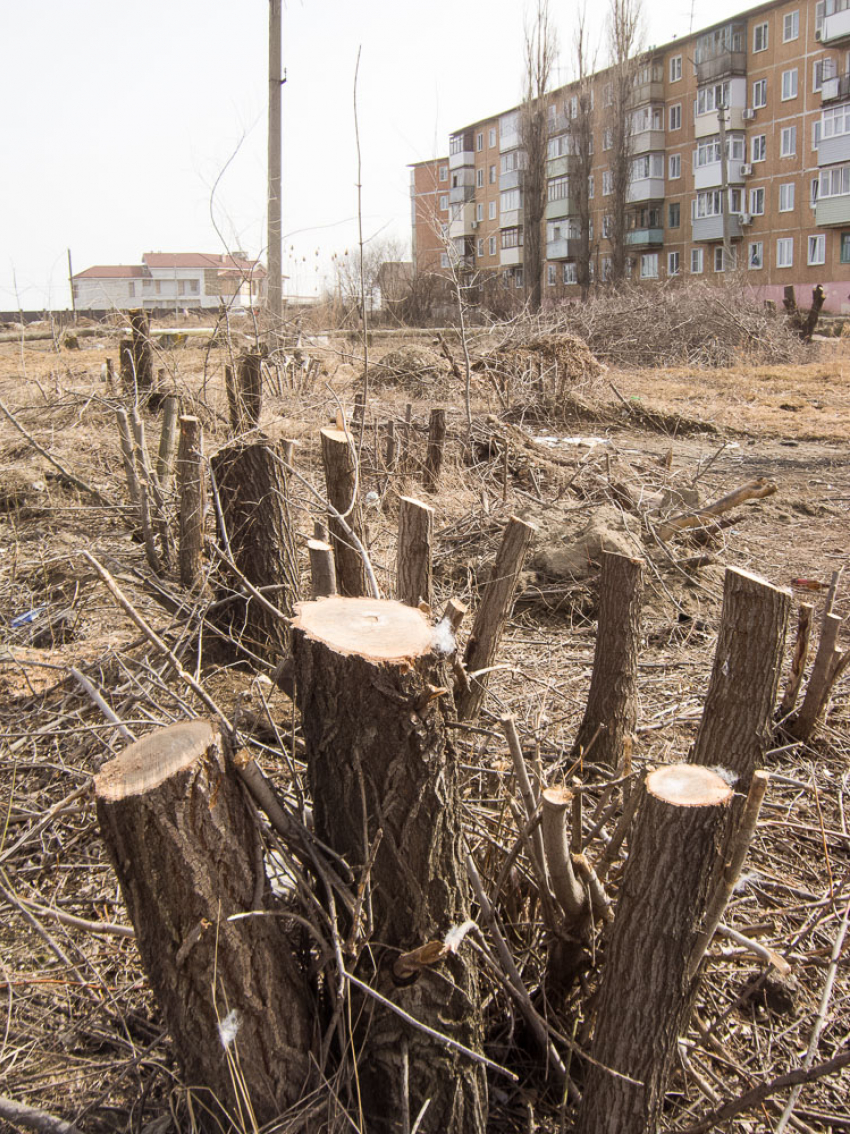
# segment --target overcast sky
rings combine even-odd
[[[4,106],[0,174],[0,309],[70,306],[66,251],[70,247],[75,272],[97,264],[137,263],[146,251],[222,251],[239,247],[264,259],[268,0],[41,0],[40,4],[0,0],[0,105]],[[409,164],[446,152],[449,131],[511,106],[520,97],[525,4],[520,0],[284,0],[283,56],[288,78],[283,90],[284,266],[292,293],[313,293],[326,277],[331,258],[356,244],[357,172],[352,91],[359,47],[358,108],[361,138],[364,236],[410,244]],[[647,11],[645,43],[659,44],[742,10],[729,0],[672,0]],[[572,78],[569,53],[575,4],[550,0],[561,43],[560,82]]]

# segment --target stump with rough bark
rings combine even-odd
[[[178,445],[177,474],[179,501],[179,571],[181,583],[188,587],[197,587],[202,579],[205,516],[207,499],[203,460],[203,435],[201,423],[197,417],[186,415],[179,419],[180,432]]]
[[[286,501],[286,482],[281,463],[285,442],[263,438],[251,444],[234,443],[219,451],[212,459],[211,464],[221,505],[222,543],[240,573],[276,607],[288,616],[298,595],[299,572]],[[233,599],[224,609],[231,635],[253,654],[273,663],[277,663],[289,646],[285,621],[242,587],[239,578],[231,572],[227,582],[229,592]]]
[[[480,1001],[475,969],[465,946],[436,965],[423,968],[413,983],[401,986],[394,965],[400,954],[439,939],[469,917],[469,898],[464,863],[458,776],[459,761],[447,737],[442,701],[447,691],[442,660],[434,651],[432,627],[421,611],[397,602],[336,597],[298,605],[292,628],[295,688],[301,712],[317,835],[361,872],[379,838],[369,877],[372,937],[357,975],[418,1020],[474,1050],[481,1051]],[[355,988],[359,1077],[369,1130],[384,1134],[399,1132],[405,1105],[404,1077],[408,1075],[411,1124],[426,1099],[431,1100],[419,1127],[423,1134],[480,1134],[486,1124],[486,1083],[481,1065],[413,1027]]]
[[[588,1063],[576,1131],[580,1134],[647,1134],[656,1130],[680,1031],[690,1006],[693,986],[688,969],[701,918],[710,900],[710,882],[718,855],[718,839],[733,791],[714,771],[692,764],[666,765],[647,776],[645,797],[634,832],[604,966],[591,1054],[595,1063]]]
[[[637,674],[641,618],[642,560],[606,552],[602,559],[599,598],[599,618],[592,676],[585,713],[574,744],[573,757],[578,758],[592,742],[591,760],[616,768],[621,765],[625,748],[631,744],[637,721]]]
[[[234,1091],[232,1068],[237,1066],[258,1121],[267,1122],[298,1100],[308,1082],[312,1027],[305,977],[294,957],[280,918],[264,916],[229,919],[265,907],[270,900],[255,820],[227,757],[223,738],[212,724],[198,719],[162,729],[133,744],[104,766],[95,781],[98,820],[136,935],[136,941],[146,973],[172,1035],[189,1084],[213,1095],[234,1115],[243,1104]],[[236,1037],[226,1049],[220,1023]],[[203,1100],[214,1114],[218,1107],[207,1094]]]
[[[351,435],[343,430],[325,427],[321,432],[322,456],[326,480],[328,502],[334,510],[329,514],[328,527],[335,558],[337,583],[340,595],[352,597],[362,596],[367,593],[366,574],[362,556],[351,538],[351,533],[362,542],[363,528],[359,498],[356,454]]]

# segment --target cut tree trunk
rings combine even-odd
[[[206,488],[203,465],[202,436],[202,427],[198,417],[184,415],[180,420],[180,433],[178,449],[177,474],[179,497],[179,572],[181,584],[193,588],[201,582],[206,504]]]
[[[239,420],[239,432],[257,428],[260,420],[262,401],[262,366],[263,356],[256,353],[246,353],[239,358],[238,371],[238,388],[237,392]]]
[[[322,455],[325,472],[328,500],[332,508],[343,517],[347,525],[361,542],[363,530],[359,499],[356,460],[351,435],[341,429],[325,428],[321,430]],[[341,595],[349,597],[364,596],[367,592],[366,574],[362,557],[342,523],[334,514],[330,512],[328,523],[330,538],[335,553],[337,584]]]
[[[421,611],[393,601],[336,597],[299,605],[292,629],[295,687],[301,713],[317,835],[362,873],[378,840],[365,908],[371,910],[372,930],[368,964],[364,953],[357,975],[418,1020],[479,1053],[482,1045],[480,1002],[476,970],[465,947],[436,966],[423,968],[416,982],[400,988],[392,967],[399,955],[440,939],[470,916],[458,782],[459,760],[447,737],[441,699],[446,693],[443,660],[433,651],[433,629]],[[378,1134],[398,1134],[405,1111],[405,1077],[409,1075],[409,1111],[412,1122],[426,1100],[431,1099],[419,1126],[420,1134],[482,1134],[486,1123],[486,1083],[481,1064],[407,1024],[353,986],[360,1086],[369,1130]]]
[[[398,540],[396,597],[401,602],[411,606],[418,606],[421,601],[431,604],[431,528],[434,510],[430,506],[412,498],[404,496],[400,498]]]
[[[446,410],[441,408],[436,408],[431,411],[429,422],[429,428],[424,475],[424,485],[426,490],[433,493],[438,490],[444,455],[446,431]]]
[[[252,911],[255,895],[262,895],[260,909],[273,899],[263,872],[258,827],[227,756],[223,739],[209,721],[190,721],[163,729],[131,745],[118,757],[105,765],[95,780],[98,821],[133,924],[141,959],[184,1066],[187,1082],[210,1093],[233,1114],[245,1110],[245,1100],[236,1096],[232,1068],[236,1066],[259,1123],[273,1119],[300,1098],[308,1079],[312,1026],[304,976],[295,960],[280,917],[229,918]],[[226,1051],[218,1026],[228,1020],[236,1037]],[[201,1097],[215,1119],[208,1126],[218,1128],[218,1107],[210,1097]]]
[[[718,854],[717,841],[733,790],[710,769],[689,764],[664,766],[647,776],[646,793],[633,836],[604,967],[591,1054],[595,1062],[588,1065],[576,1130],[580,1134],[650,1134],[657,1129],[666,1085],[681,1028],[690,1006],[692,987],[687,966],[697,938],[696,929],[708,902],[710,881]],[[608,1068],[629,1079],[612,1076]]]
[[[314,538],[307,541],[311,572],[313,598],[326,597],[338,593],[332,548],[327,542]]]
[[[619,768],[627,744],[632,745],[637,721],[637,679],[641,621],[642,560],[606,552],[603,556],[599,590],[599,617],[592,677],[584,716],[573,749],[573,759],[578,759],[593,741],[590,757],[593,762]]]
[[[153,388],[154,377],[152,348],[148,313],[143,310],[131,310],[129,314],[131,329],[131,339],[121,341],[119,349],[121,380],[125,393],[134,399],[139,394],[149,393]]]
[[[285,442],[263,439],[247,444],[236,442],[219,451],[211,460],[221,507],[221,516],[224,525],[223,542],[229,549],[231,558],[243,576],[276,607],[288,615],[298,595],[299,573],[286,502],[286,486],[281,464]],[[231,635],[255,655],[276,664],[288,649],[288,636],[285,622],[251,595],[242,594],[238,577],[228,579],[228,590],[233,599],[225,609]]]
[[[454,691],[459,720],[470,720],[477,716],[485,697],[489,679],[489,668],[493,665],[504,628],[510,613],[516,586],[530,541],[535,530],[534,526],[512,516],[507,526],[482,598],[464,654],[463,664],[467,675],[466,683]]]

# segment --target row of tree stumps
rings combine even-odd
[[[459,757],[451,741],[451,725],[479,715],[533,529],[515,517],[506,526],[462,655],[454,638],[466,608],[452,602],[436,627],[430,617],[432,506],[407,496],[400,501],[396,600],[379,598],[363,539],[356,437],[342,428],[321,431],[329,512],[309,543],[315,601],[298,603],[286,480],[292,469],[292,449],[257,434],[258,416],[234,395],[230,400],[234,429],[254,428],[218,453],[211,463],[225,569],[247,605],[251,652],[269,662],[291,654],[289,673],[300,713],[314,830],[277,798],[229,722],[189,721],[142,739],[105,767],[96,780],[99,819],[134,927],[140,954],[190,1080],[206,1089],[230,1112],[268,1121],[305,1101],[330,1053],[356,1050],[357,1095],[365,1130],[482,1133],[487,1125],[487,1065],[476,951],[463,941],[473,915],[494,926],[495,914],[464,843]],[[595,922],[608,922],[590,1057],[574,1075],[580,1096],[575,1129],[585,1134],[647,1134],[657,1127],[677,1043],[697,993],[700,966],[744,859],[766,784],[761,767],[771,732],[791,595],[746,572],[728,570],[712,677],[696,741],[685,762],[650,770],[643,784],[633,782],[616,835],[595,864],[582,852],[580,799],[565,787],[532,783],[512,718],[502,720],[523,804],[530,862],[553,943],[550,965],[566,982]],[[575,751],[628,775],[636,725],[642,562],[606,554],[601,572],[599,631],[587,705]],[[330,928],[317,944],[292,915],[299,909],[269,887],[257,823],[258,810],[288,856],[295,885],[308,889]],[[532,1029],[561,1088],[568,1084],[564,1065],[540,1017],[531,1016]],[[605,887],[612,858],[627,838],[629,853],[614,909]],[[520,1003],[521,978],[510,956],[499,956]],[[198,438],[182,447],[184,461],[201,450]],[[202,515],[204,497],[196,490],[191,507]]]

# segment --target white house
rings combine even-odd
[[[233,309],[246,309],[260,304],[265,299],[266,270],[259,261],[246,258],[243,254],[163,253],[145,253],[140,265],[112,265],[91,267],[71,277],[77,311],[137,308],[217,308],[223,302]]]

